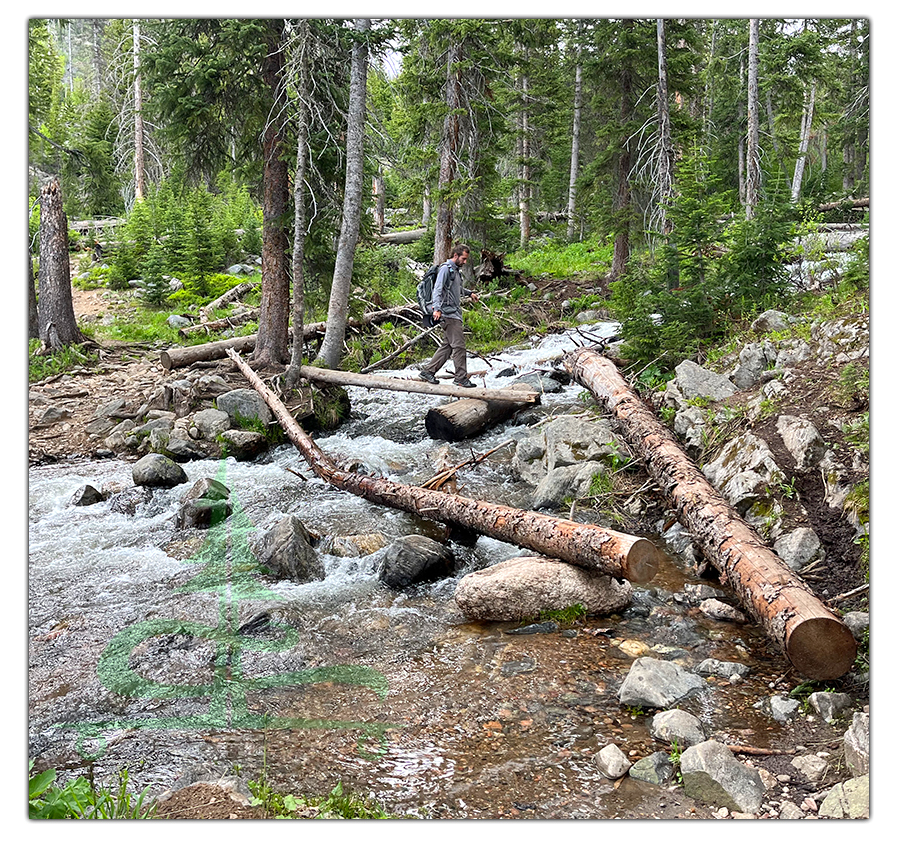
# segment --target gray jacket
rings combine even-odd
[[[439,269],[433,289],[431,305],[432,310],[439,309],[443,318],[453,318],[462,320],[461,297],[470,295],[471,291],[462,287],[460,270],[452,259],[448,259]]]

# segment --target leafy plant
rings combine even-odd
[[[841,429],[848,443],[856,449],[868,454],[870,442],[870,435],[869,412],[867,411],[858,417],[847,423],[842,425]]]
[[[681,771],[681,764],[682,750],[680,744],[676,741],[673,740],[670,745],[670,749],[668,759],[673,766],[675,773],[675,778],[678,785],[683,784],[683,779]]]
[[[557,610],[545,610],[541,611],[538,617],[539,621],[552,621],[557,623],[561,627],[570,627],[583,621],[587,611],[585,607],[582,603],[577,603],[566,608]]]
[[[68,372],[76,368],[83,367],[96,363],[97,356],[87,351],[85,345],[79,344],[71,344],[59,350],[44,354],[39,354],[41,347],[41,341],[34,339],[29,342],[29,382],[36,382],[49,377]]]
[[[52,768],[31,776],[35,761],[29,760],[29,818],[46,819],[146,819],[152,817],[156,809],[156,805],[144,806],[149,785],[135,798],[128,790],[128,770],[124,767],[119,773],[117,786],[113,791],[95,786],[92,776],[74,778],[61,787],[54,786],[56,771]]]

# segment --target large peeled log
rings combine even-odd
[[[460,441],[480,434],[490,427],[510,417],[518,410],[530,404],[514,401],[496,400],[460,399],[431,409],[426,413],[425,422],[426,431],[432,439],[447,441]],[[509,390],[520,390],[526,394],[535,394],[534,388],[526,383],[515,383],[509,386]],[[538,396],[534,402],[539,402]]]
[[[855,661],[856,643],[848,627],[832,613],[705,478],[665,426],[660,423],[631,390],[613,362],[584,347],[566,356],[565,366],[616,418],[626,439],[643,460],[710,563],[718,569],[724,582],[739,596],[746,611],[754,616],[799,672],[810,678],[821,680],[836,679],[849,671]]]

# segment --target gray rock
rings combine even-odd
[[[823,458],[826,449],[824,440],[814,424],[806,418],[789,415],[780,415],[777,420],[777,429],[787,449],[793,457],[799,471],[809,471],[816,467]]]
[[[708,740],[684,751],[681,756],[680,765],[685,794],[706,804],[749,814],[756,814],[760,809],[766,792],[764,783],[756,770],[749,768],[736,759],[726,745],[713,740]]]
[[[276,579],[293,581],[299,583],[324,579],[325,573],[318,555],[310,544],[308,533],[300,520],[293,516],[285,516],[259,538],[251,543],[251,551],[261,564],[271,571]]]
[[[537,486],[546,474],[546,464],[544,459],[545,447],[542,433],[530,432],[518,441],[513,459],[513,468],[520,479],[532,486]]]
[[[673,709],[657,713],[653,718],[650,725],[651,736],[656,740],[669,744],[677,743],[682,749],[702,743],[707,738],[699,719],[693,715],[680,709]]]
[[[624,681],[617,694],[618,701],[624,706],[643,707],[668,708],[683,699],[705,688],[707,683],[698,676],[685,670],[670,661],[641,657],[634,661]]]
[[[869,775],[865,774],[835,785],[826,796],[821,805],[818,812],[820,817],[843,819],[868,819],[870,815],[869,798]]]
[[[223,452],[239,461],[247,461],[253,459],[268,448],[268,443],[264,436],[256,432],[236,429],[228,429],[220,435],[223,447]]]
[[[194,441],[186,431],[175,428],[169,435],[164,447],[165,452],[174,459],[179,462],[184,462],[204,458],[208,455],[203,448]]]
[[[746,623],[747,617],[739,610],[723,601],[713,598],[709,598],[701,602],[699,609],[707,616],[718,621],[723,621],[732,622],[740,624]]]
[[[828,761],[818,755],[810,754],[805,754],[792,759],[791,764],[807,782],[818,782],[824,779],[828,770]]]
[[[675,380],[684,398],[689,399],[696,397],[701,397],[717,401],[725,399],[732,396],[740,390],[737,386],[726,377],[709,370],[689,360],[685,360],[675,367]]]
[[[135,463],[132,469],[132,475],[135,485],[151,487],[172,487],[188,481],[188,476],[178,463],[159,453],[150,453]]]
[[[778,722],[787,722],[796,717],[800,707],[800,702],[784,696],[776,695],[777,696],[766,697],[753,705],[769,715]]]
[[[629,582],[585,570],[557,560],[538,557],[525,557],[512,559],[468,574],[458,582],[455,594],[456,604],[468,618],[491,621],[510,621],[534,617],[544,610],[561,610],[581,603],[589,613],[608,614],[624,609],[631,599],[632,588]]]
[[[558,508],[563,506],[567,499],[574,498],[578,499],[588,496],[594,476],[607,468],[602,462],[588,461],[579,464],[562,466],[550,470],[537,485],[532,501],[532,508],[536,510]]]
[[[844,693],[825,691],[817,691],[809,695],[809,703],[824,721],[830,723],[842,717],[853,705],[853,701],[850,696]]]
[[[869,774],[869,713],[855,712],[851,724],[844,735],[843,742],[844,757],[853,776],[861,776]]]
[[[614,780],[621,778],[628,773],[631,767],[631,763],[617,745],[613,744],[608,744],[594,756],[594,760],[601,773],[609,779]]]
[[[677,522],[666,527],[667,522],[664,518],[657,524],[657,529],[665,543],[667,549],[670,554],[680,558],[686,568],[692,567],[697,560],[693,538],[687,529]]]
[[[51,405],[38,414],[36,421],[36,427],[46,427],[70,418],[73,414],[71,410],[57,407]]]
[[[607,420],[590,421],[574,416],[562,416],[556,418],[545,426],[543,432],[546,449],[546,470],[551,471],[557,468],[587,462],[601,462],[610,463],[615,459],[624,460],[619,443]]]
[[[751,328],[757,332],[783,331],[789,328],[790,324],[788,315],[783,312],[772,309],[766,311],[762,314],[751,324]]]
[[[235,425],[247,426],[253,424],[268,425],[273,419],[272,413],[260,395],[254,389],[237,389],[219,395],[216,399],[216,405],[218,409],[227,413]]]
[[[782,802],[779,813],[779,819],[784,820],[806,819],[806,813],[792,802],[787,801],[783,803]]]
[[[232,390],[228,382],[222,377],[216,374],[204,374],[195,382],[195,389],[198,396],[207,398],[211,397],[215,398]]]
[[[202,478],[194,483],[182,499],[176,519],[176,526],[183,528],[193,527],[203,529],[211,527],[230,516],[233,508],[229,499],[230,491],[223,483],[210,478]]]
[[[152,492],[149,487],[142,486],[124,490],[111,495],[107,501],[107,505],[110,511],[121,513],[127,515],[135,515],[139,507],[144,504],[148,503],[152,496]]]
[[[730,375],[731,380],[742,390],[746,390],[758,382],[769,365],[775,361],[776,355],[775,348],[771,342],[767,341],[763,343],[751,342],[744,346],[739,355],[739,365]]]
[[[106,499],[103,494],[90,484],[86,484],[77,490],[70,500],[70,505],[77,506],[87,506],[102,502]]]
[[[855,639],[859,640],[863,638],[864,634],[869,628],[869,616],[868,612],[854,611],[843,614],[843,620],[853,635]]]
[[[773,544],[774,549],[782,559],[792,570],[797,571],[807,566],[816,559],[822,556],[824,552],[820,541],[813,528],[803,527],[777,537]]]
[[[704,435],[706,427],[706,418],[703,410],[692,406],[677,410],[674,421],[674,431],[681,439],[686,449],[690,452],[699,453],[704,447]]]
[[[628,775],[636,780],[658,785],[666,785],[674,779],[675,769],[667,753],[659,751],[636,761],[628,771]]]
[[[455,556],[450,548],[427,537],[415,534],[402,537],[389,545],[380,555],[377,565],[379,579],[388,586],[394,589],[403,589],[416,583],[432,581],[451,575],[455,568]]]
[[[563,388],[561,383],[540,372],[535,371],[517,376],[515,380],[516,383],[526,383],[537,391],[542,394],[547,394],[560,393]]]
[[[742,678],[749,674],[750,668],[743,664],[736,662],[730,662],[707,658],[695,667],[694,671],[699,674],[704,675],[713,675],[725,678],[731,678],[735,676]]]
[[[784,481],[784,476],[766,442],[751,433],[736,437],[728,442],[715,459],[702,468],[703,474],[741,515],[756,502],[765,496],[766,489]]]
[[[214,440],[223,433],[230,429],[232,425],[230,417],[226,412],[211,408],[196,411],[191,417],[192,424],[198,428],[203,438],[207,440]]]
[[[177,329],[187,327],[193,322],[188,318],[181,315],[170,315],[167,319],[167,324],[171,327]]]

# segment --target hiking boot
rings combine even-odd
[[[422,370],[419,374],[419,376],[422,380],[431,384],[439,384],[439,382],[433,373],[426,370]]]
[[[454,384],[460,387],[467,388],[473,388],[478,387],[467,378],[465,380],[459,381],[455,381]]]

